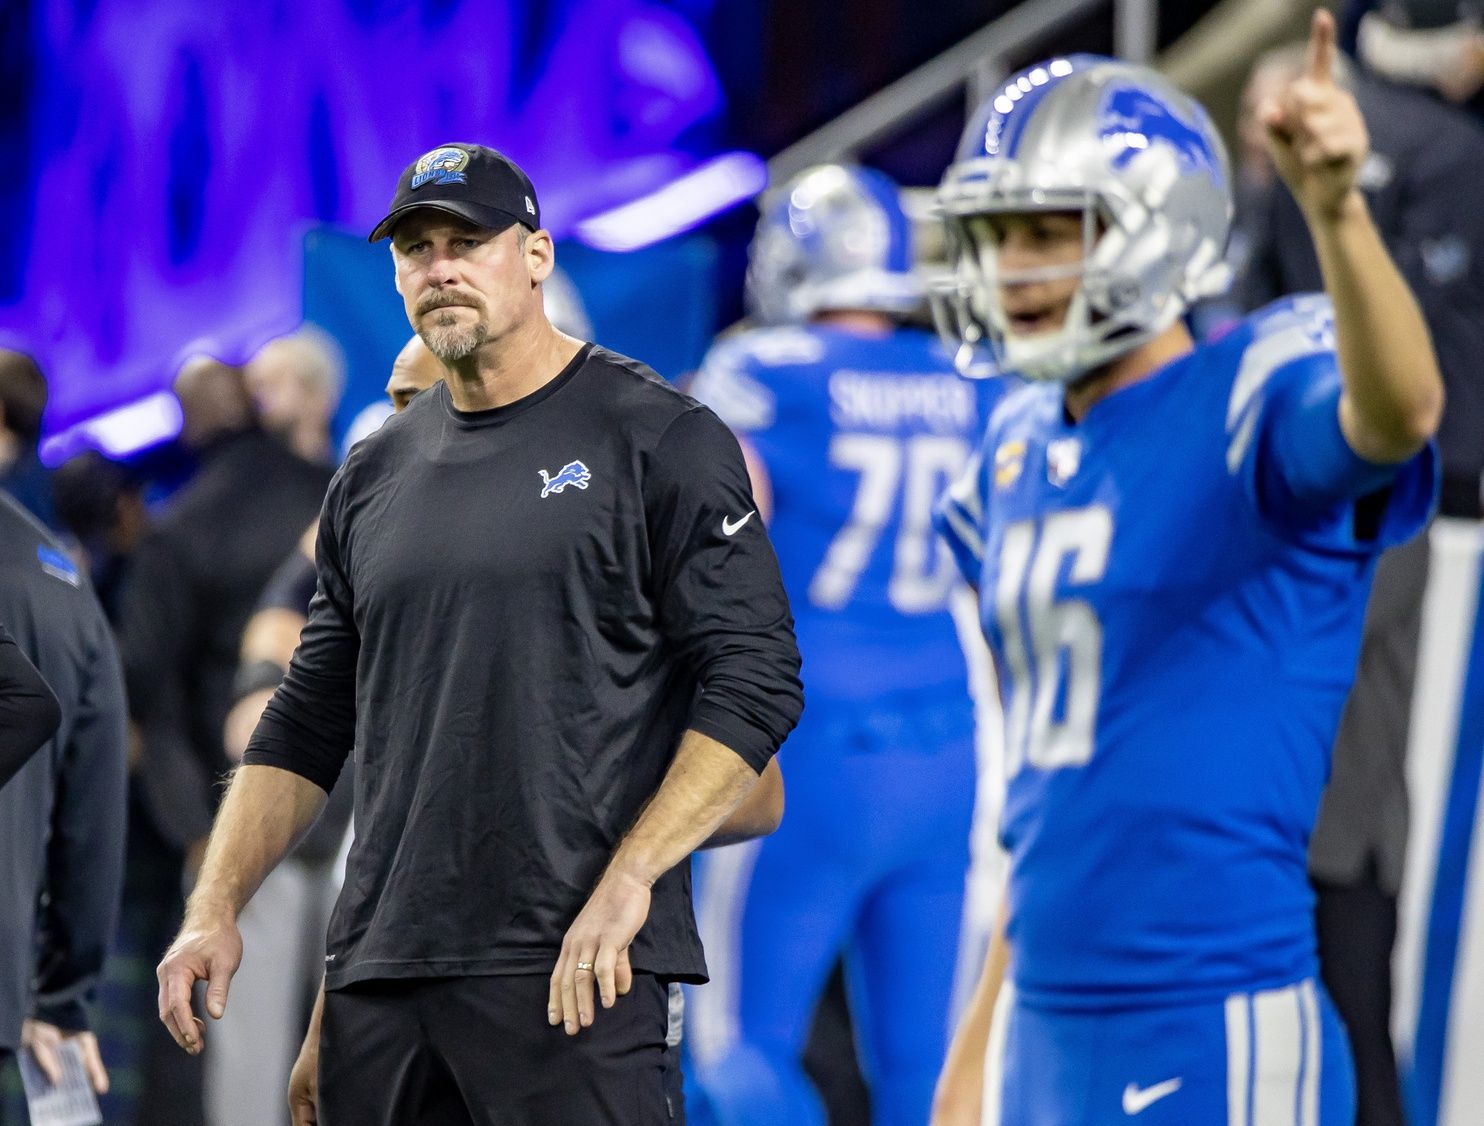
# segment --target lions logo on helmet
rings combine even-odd
[[[1218,134],[1200,105],[1150,69],[1097,56],[1080,55],[1033,67],[1010,79],[975,115],[939,188],[939,199],[956,248],[954,273],[930,294],[938,324],[965,375],[985,375],[997,369],[1040,380],[1071,381],[1159,335],[1194,301],[1224,291],[1231,277],[1223,258],[1232,214],[1227,155]],[[1035,211],[1081,212],[1087,249],[1080,266],[1070,267],[1081,280],[1062,326],[1026,336],[1014,333],[1003,308],[1001,288],[1040,279],[1001,271],[996,246],[983,233],[982,218]]]
[[[466,183],[467,179],[462,170],[469,162],[469,153],[461,148],[449,146],[436,149],[420,157],[415,165],[410,187],[415,190],[430,182],[437,184]]]
[[[768,197],[748,254],[747,299],[753,317],[766,324],[797,324],[828,310],[861,309],[900,314],[911,312],[924,298],[923,284],[914,273],[910,224],[902,209],[896,185],[879,172],[854,166],[824,165],[805,170]]]

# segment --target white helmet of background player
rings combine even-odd
[[[908,314],[923,302],[924,286],[914,273],[911,226],[903,211],[897,186],[882,173],[859,167],[833,164],[813,167],[796,176],[764,201],[762,214],[749,250],[747,301],[754,318],[766,324],[802,323],[814,314],[831,310],[862,309],[894,314]]]
[[[956,269],[932,294],[935,317],[964,375],[987,375],[999,369],[1037,380],[1070,381],[1151,339],[1172,324],[1193,301],[1222,292],[1231,280],[1223,259],[1232,213],[1229,165],[1224,146],[1201,105],[1148,68],[1083,54],[1049,61],[1012,77],[973,116],[939,188],[939,200],[955,244]],[[1078,264],[1008,274],[998,269],[998,255],[986,216],[1040,210],[1082,213],[1085,255]],[[1014,334],[1001,302],[1001,286],[1080,275],[1081,283],[1060,329],[1028,335]]]

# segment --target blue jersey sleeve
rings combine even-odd
[[[1352,452],[1340,429],[1338,410],[1343,387],[1334,350],[1332,313],[1327,297],[1312,296],[1281,302],[1259,314],[1236,375],[1227,411],[1228,469],[1242,478],[1245,490],[1267,524],[1285,538],[1317,550],[1369,554],[1404,541],[1420,530],[1432,514],[1438,480],[1437,451],[1430,446],[1404,464],[1391,466],[1371,464]]]
[[[753,344],[753,333],[721,339],[709,350],[688,389],[691,395],[711,408],[735,434],[755,435],[772,427],[777,417],[777,396],[763,377]]]
[[[960,571],[969,585],[977,588],[980,581],[984,552],[984,508],[986,496],[983,447],[972,455],[958,479],[952,483],[939,500],[934,510],[934,526],[950,548]]]

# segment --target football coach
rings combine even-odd
[[[183,1048],[201,1051],[202,1032],[190,1009],[193,983],[205,980],[207,1014],[221,1015],[242,949],[235,919],[264,877],[315,819],[348,754],[355,749],[355,842],[328,935],[319,1061],[319,1122],[326,1126],[449,1124],[656,1126],[676,1121],[667,1048],[667,982],[704,982],[707,971],[693,919],[688,858],[748,795],[802,710],[799,662],[787,600],[737,443],[719,419],[634,360],[559,333],[543,315],[541,288],[555,257],[530,180],[513,162],[484,146],[445,144],[407,167],[372,241],[390,236],[396,286],[413,327],[447,369],[447,377],[353,449],[327,493],[317,543],[317,588],[300,644],[223,801],[181,932],[158,968],[161,1018]]]

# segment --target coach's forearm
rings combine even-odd
[[[758,782],[758,774],[736,753],[718,741],[691,729],[685,733],[673,762],[655,794],[613,856],[608,870],[628,875],[650,886],[662,875],[706,841]]]
[[[325,790],[299,775],[273,766],[249,765],[238,768],[215,819],[202,869],[186,910],[187,923],[207,917],[235,919],[264,879],[315,820],[326,801]]]
[[[765,837],[777,830],[783,817],[785,803],[783,778],[777,757],[769,760],[763,772],[743,799],[704,842],[699,847],[703,849],[712,849]]]
[[[1359,192],[1354,190],[1336,213],[1307,216],[1327,291],[1334,306],[1337,350],[1344,387],[1340,405],[1341,430],[1356,455],[1380,465],[1404,462],[1425,445],[1437,429],[1443,407],[1443,385],[1428,331],[1417,301],[1390,256]]]

